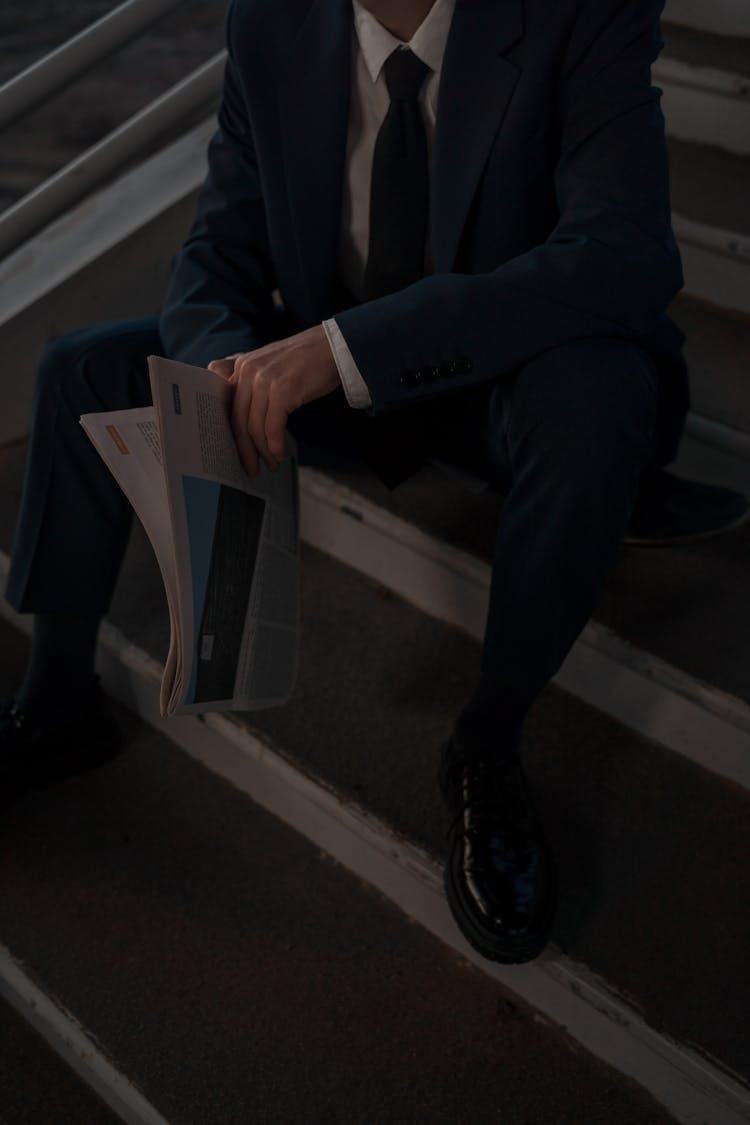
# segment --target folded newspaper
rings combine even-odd
[[[207,370],[153,355],[148,357],[153,407],[83,415],[81,424],[132,505],[153,546],[166,591],[172,632],[162,680],[160,703],[162,715],[236,709],[249,710],[283,704],[292,693],[297,675],[299,623],[299,504],[296,442],[288,430],[285,439],[287,456],[275,472],[261,462],[258,474],[252,479],[241,466],[229,420],[232,386],[222,377]]]

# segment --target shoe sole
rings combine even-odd
[[[750,522],[750,507],[746,512],[732,522],[721,527],[705,531],[659,539],[638,537],[628,535],[624,536],[622,542],[626,545],[645,547],[662,547],[686,544],[706,540],[737,529]]]
[[[557,880],[555,876],[550,898],[550,908],[543,922],[536,931],[521,943],[501,941],[496,934],[481,927],[462,899],[458,875],[460,848],[455,841],[444,870],[444,886],[448,902],[457,925],[469,944],[486,959],[508,964],[522,963],[535,959],[542,951],[548,942],[557,909]]]

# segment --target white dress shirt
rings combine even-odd
[[[376,137],[391,104],[382,66],[394,49],[406,46],[432,69],[420,90],[419,99],[423,111],[429,156],[431,157],[441,68],[456,0],[437,0],[407,45],[393,35],[357,0],[352,0],[354,12],[352,52],[352,86],[347,140],[346,167],[342,206],[339,266],[342,281],[357,300],[363,300],[363,281],[369,246],[369,231],[371,180]],[[334,355],[347,400],[353,408],[365,408],[371,405],[370,393],[336,322],[334,317],[322,323]],[[432,271],[428,241],[425,253],[425,273]]]

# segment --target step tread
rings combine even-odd
[[[678,60],[692,66],[722,71],[727,74],[746,76],[750,77],[750,41],[742,38],[701,31],[671,22],[667,19],[662,21],[662,30],[665,46],[661,57]]]
[[[457,1122],[471,1109],[471,1120],[496,1120],[499,1104],[509,1125],[545,1120],[668,1122],[673,1119],[646,1094],[577,1047],[558,1029],[544,1023],[513,996],[403,917],[397,909],[309,843],[154,731],[123,714],[129,740],[126,752],[106,767],[21,799],[5,812],[0,870],[4,904],[2,937],[32,976],[59,997],[168,1120],[183,1125],[243,1125],[247,1122]],[[6,664],[19,669],[25,642],[0,625]]]
[[[750,193],[750,159],[712,146],[702,145],[669,137],[668,145],[671,185],[671,201],[674,212],[693,221],[710,227],[743,235],[750,234],[750,209],[747,204]]]
[[[732,313],[682,293],[672,305],[670,314],[687,335],[685,348],[690,374],[691,404],[693,411],[745,433],[750,433],[750,382],[747,375],[747,358],[750,354],[750,318],[738,312]]]
[[[734,899],[745,880],[745,857],[750,846],[747,793],[654,745],[551,685],[537,702],[527,724],[525,757],[561,871],[563,899],[554,933],[554,942],[574,959],[584,962],[643,1010],[647,1019],[679,1039],[695,1042],[750,1077],[745,1001],[750,985],[746,954],[750,930],[750,901]],[[423,616],[347,568],[308,548],[304,553],[301,673],[292,705],[247,718],[304,767],[363,804],[403,834],[443,858],[448,819],[434,788],[438,750],[475,683],[480,647],[453,630]],[[713,924],[692,933],[697,903]],[[714,964],[717,930],[722,936],[722,964]],[[694,981],[695,964],[701,964],[700,981]]]
[[[59,1122],[79,1122],[88,1125],[116,1125],[120,1120],[56,1053],[36,1030],[5,1000],[0,999],[0,1116],[3,1125],[50,1125],[54,1105],[54,1119]]]
[[[750,580],[750,526],[745,526],[715,538],[687,545],[656,549],[622,546],[592,616],[625,640],[711,686],[750,704],[750,652],[745,640],[750,633],[750,601],[746,595]],[[489,491],[475,494],[445,478],[437,469],[428,466],[391,493],[374,478],[360,474],[332,472],[328,475],[385,509],[435,537],[490,564],[497,520],[502,504],[501,496]]]

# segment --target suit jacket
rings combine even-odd
[[[664,312],[683,284],[680,256],[671,226],[668,164],[659,89],[651,86],[650,67],[663,45],[659,22],[664,0],[457,0],[441,75],[431,174],[430,234],[435,273],[392,295],[349,308],[338,280],[338,247],[350,90],[352,8],[350,0],[230,0],[225,25],[228,56],[216,130],[208,145],[208,169],[189,236],[175,257],[159,326],[166,355],[199,365],[321,322],[334,314],[372,396],[370,419],[408,418],[410,407],[465,393],[514,369],[537,354],[573,339],[617,336],[639,342],[653,355],[660,378],[659,461],[674,457],[690,399],[681,351],[685,336]],[[272,290],[279,289],[285,309],[282,331],[273,305]],[[412,463],[394,467],[388,484],[416,468]]]

